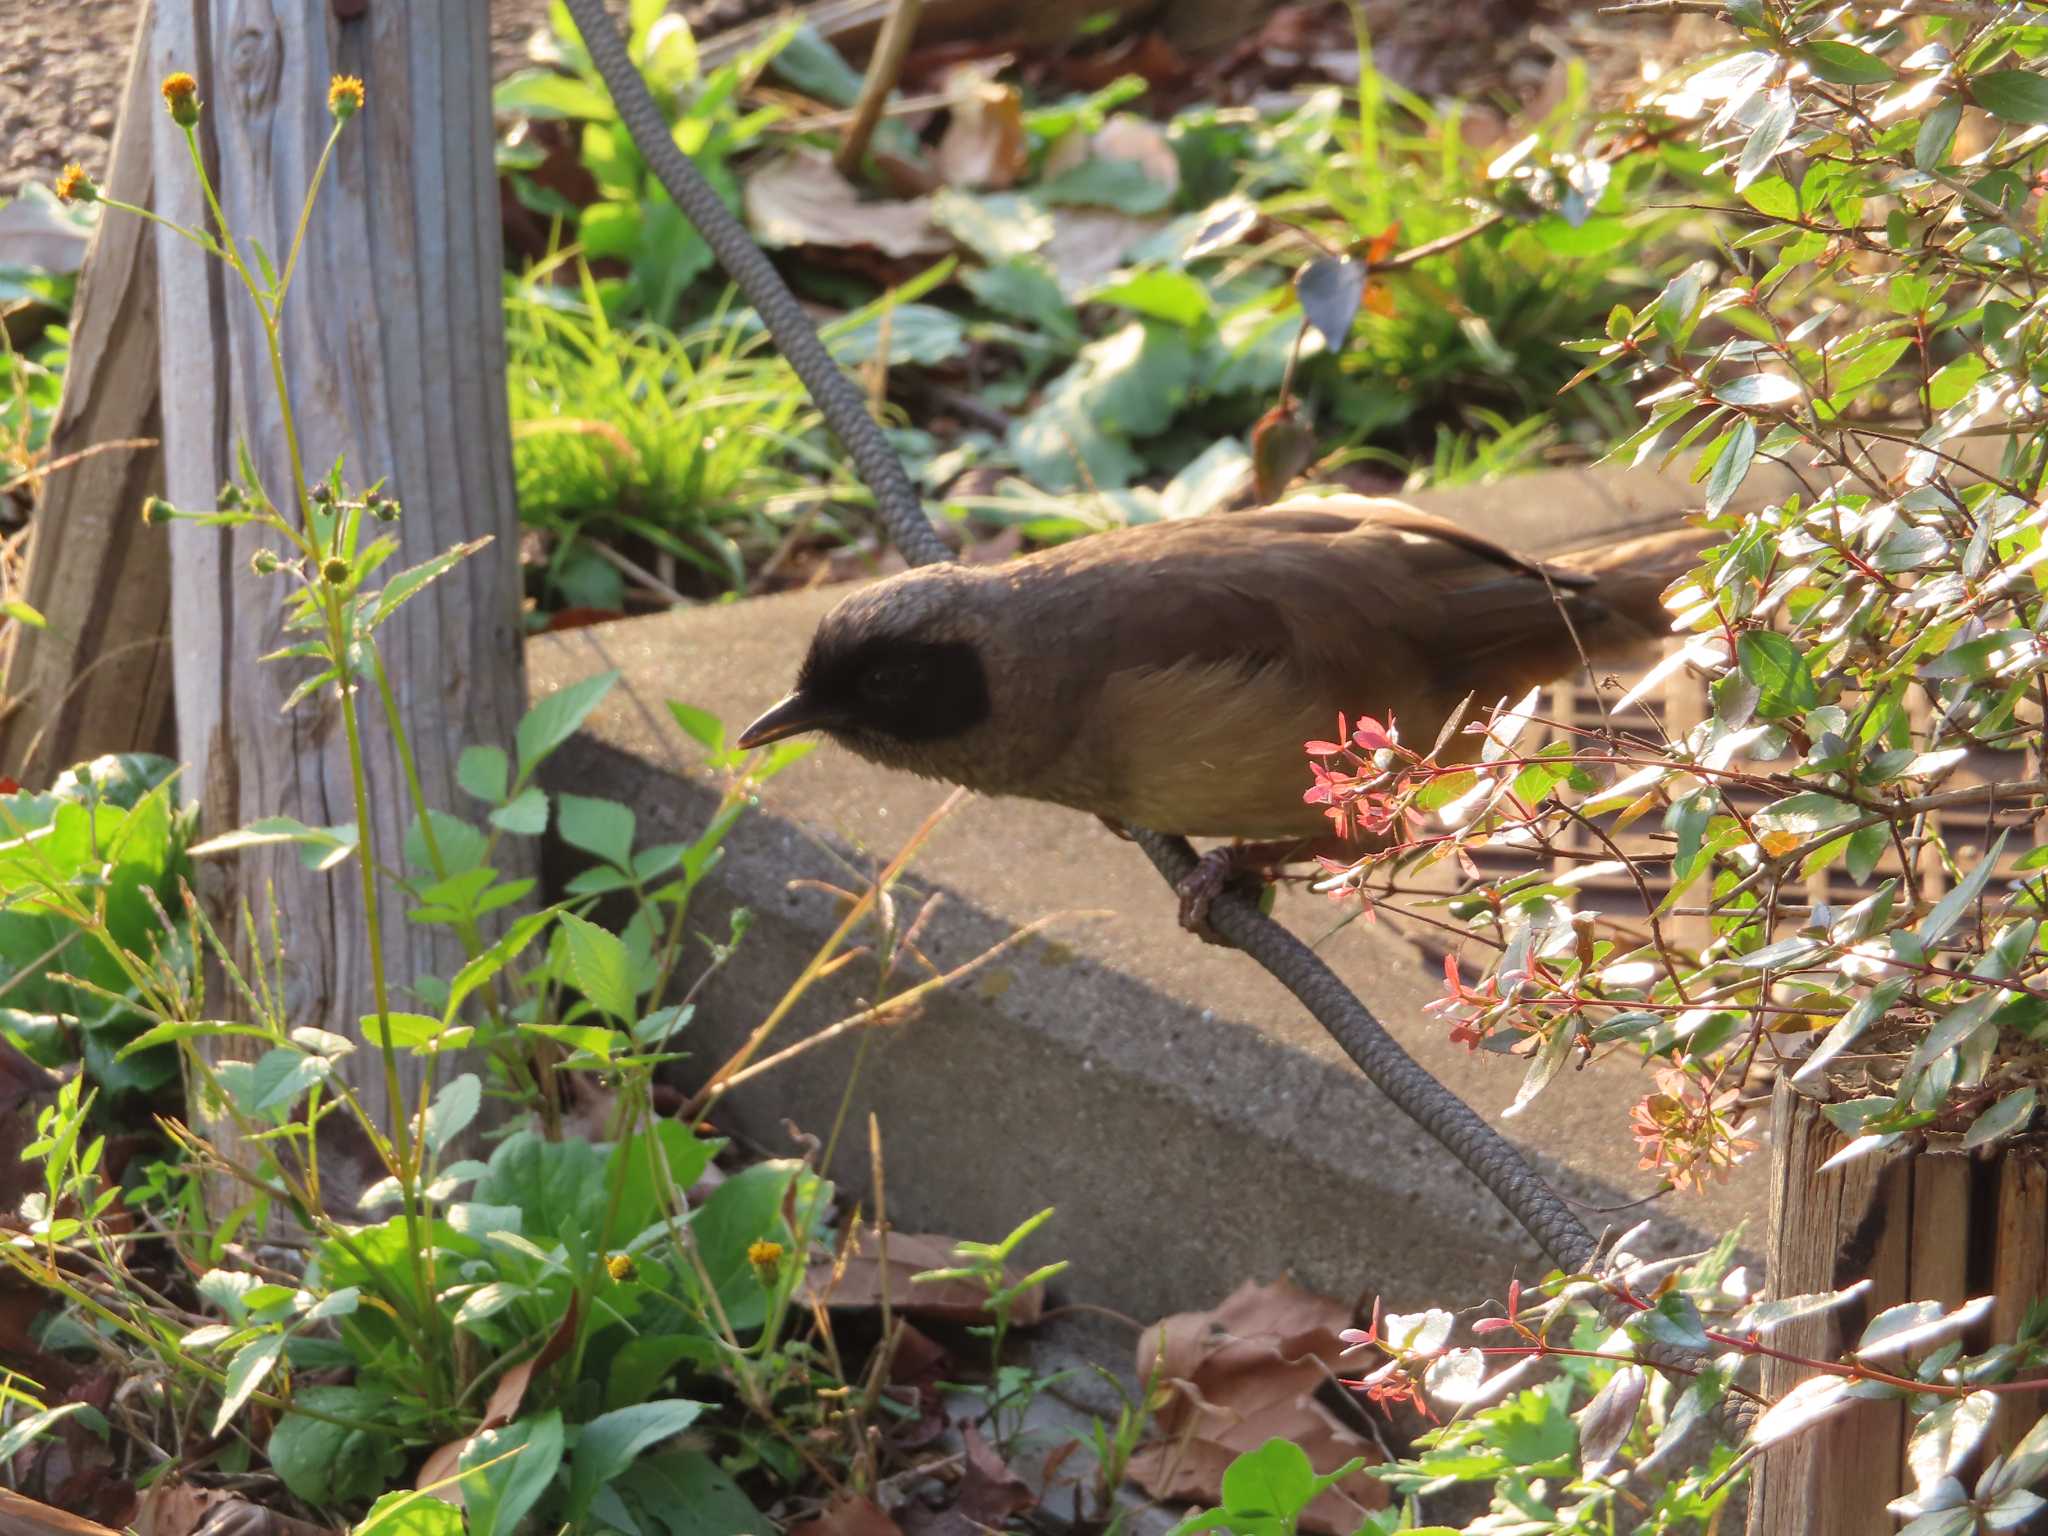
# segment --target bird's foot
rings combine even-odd
[[[1200,857],[1194,869],[1176,885],[1179,902],[1179,921],[1181,926],[1207,943],[1228,947],[1228,941],[1220,937],[1209,925],[1209,912],[1215,900],[1246,871],[1238,847],[1210,849]]]

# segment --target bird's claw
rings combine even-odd
[[[1230,948],[1229,941],[1221,937],[1209,924],[1209,914],[1215,900],[1245,871],[1237,849],[1219,848],[1204,852],[1191,872],[1177,883],[1180,926],[1208,943]]]

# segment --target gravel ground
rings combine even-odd
[[[25,183],[52,181],[67,161],[77,160],[96,176],[104,171],[138,8],[138,0],[0,0],[0,200],[16,194]],[[491,29],[497,71],[501,77],[523,61],[526,39],[546,19],[546,0],[491,0]]]

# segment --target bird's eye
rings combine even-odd
[[[897,658],[874,663],[862,674],[860,688],[863,695],[872,700],[884,702],[898,702],[910,698],[924,685],[926,669],[922,662],[914,659]]]

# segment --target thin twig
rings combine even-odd
[[[854,110],[854,116],[834,156],[834,165],[841,175],[852,179],[857,173],[914,35],[922,8],[922,0],[895,0],[882,26]]]

